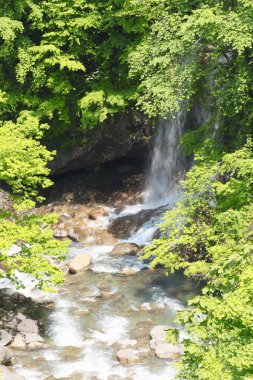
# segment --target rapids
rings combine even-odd
[[[142,262],[136,257],[128,257],[112,258],[107,254],[112,250],[113,246],[85,246],[73,242],[69,254],[69,259],[81,252],[88,252],[92,255],[94,263],[91,271],[81,272],[75,275],[68,275],[58,294],[54,296],[55,302],[55,310],[48,314],[45,348],[21,352],[15,351],[15,370],[30,380],[61,379],[99,379],[107,380],[113,375],[135,380],[172,379],[174,375],[174,369],[172,364],[165,360],[157,359],[149,349],[149,332],[154,325],[167,324],[175,326],[176,311],[185,307],[187,298],[192,295],[193,284],[178,274],[170,276],[165,276],[162,269],[149,270],[147,263]],[[135,351],[141,353],[141,359],[138,364],[123,366],[117,360],[116,353],[121,346],[125,339],[137,340]],[[141,244],[145,239],[147,244],[155,232],[157,220],[152,219],[128,240]],[[119,273],[125,267],[136,269],[136,274],[128,277]],[[108,217],[103,220],[104,225],[117,216],[111,209]],[[144,303],[152,304],[152,310],[142,311],[139,307]],[[128,212],[134,212],[134,206],[123,210],[120,215],[124,215]],[[108,297],[103,295],[103,288],[112,294]],[[28,287],[27,294],[31,295],[32,291]],[[36,296],[41,297],[41,293],[37,291]],[[135,210],[139,210],[141,206],[137,205]],[[101,228],[101,221],[97,224]]]
[[[58,294],[49,296],[34,290],[30,279],[26,280],[25,294],[35,298],[52,297],[55,303],[55,309],[47,313],[44,322],[46,329],[45,346],[39,349],[15,351],[14,369],[20,374],[31,380],[52,380],[56,379],[81,380],[111,380],[121,379],[144,380],[172,380],[176,371],[170,361],[157,359],[149,347],[150,331],[155,325],[165,325],[176,326],[175,319],[177,311],[185,307],[187,299],[196,292],[193,283],[179,274],[165,276],[162,269],[149,270],[148,263],[142,261],[137,257],[124,256],[115,258],[108,255],[113,246],[72,243],[68,256],[68,260],[82,252],[87,252],[92,256],[93,264],[91,270],[72,275],[67,275],[65,283],[61,287]],[[128,205],[118,214],[116,209],[107,207],[108,216],[96,221],[90,221],[88,227],[106,229],[112,221],[123,216],[134,215],[143,210],[155,209],[159,206],[165,205],[128,238],[126,242],[132,242],[142,246],[151,242],[165,208],[171,208],[179,197],[179,191],[175,185],[184,160],[178,143],[184,127],[184,115],[178,115],[173,122],[162,122],[155,138],[152,158],[147,177],[143,203]],[[117,359],[117,351],[123,347],[127,339],[138,341],[134,348],[140,357],[139,362],[133,365],[121,365]],[[126,275],[119,273],[125,268],[133,269],[136,274]],[[145,310],[140,306],[146,303],[151,304],[151,310]]]

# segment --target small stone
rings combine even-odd
[[[95,286],[87,286],[82,289],[82,294],[84,297],[88,297],[88,298],[92,297],[93,298],[97,298],[101,296],[101,293],[99,289]]]
[[[101,296],[105,298],[109,298],[116,294],[117,292],[118,291],[114,291],[112,290],[113,291],[108,291],[102,290],[101,292]]]
[[[13,355],[12,351],[8,348],[4,346],[0,346],[0,364],[3,365],[8,365],[11,361],[13,359]]]
[[[76,211],[75,212],[75,218],[78,219],[83,219],[88,218],[90,211],[90,210],[87,206],[83,205],[80,205]]]
[[[131,348],[122,348],[124,349],[120,349],[117,353],[117,358],[121,364],[132,364],[137,363],[139,359],[138,357],[135,353]]]
[[[81,253],[83,254],[79,254],[73,258],[69,264],[69,269],[70,273],[74,274],[86,269],[90,266],[92,261],[91,256],[87,253]]]
[[[144,303],[140,306],[140,310],[143,311],[147,311],[152,310],[152,308],[150,304],[148,303]]]
[[[7,332],[4,330],[0,330],[0,344],[1,346],[5,346],[9,344],[12,340],[12,336]]]
[[[108,211],[101,207],[97,207],[93,209],[89,212],[89,219],[95,220],[108,216]]]
[[[24,349],[26,348],[26,344],[22,335],[21,334],[17,334],[14,339],[11,345],[12,348],[15,349]]]
[[[158,358],[164,359],[179,360],[181,356],[181,351],[179,347],[174,345],[171,343],[158,343],[156,349],[155,353]]]
[[[139,271],[133,268],[126,267],[122,269],[120,273],[120,274],[127,275],[133,275],[137,273]]]

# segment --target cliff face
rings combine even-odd
[[[153,131],[152,126],[152,122],[139,113],[132,112],[127,114],[121,114],[118,118],[107,125],[94,128],[87,134],[87,143],[78,145],[67,152],[59,150],[54,160],[50,165],[53,175],[60,174],[94,166],[103,163],[126,157],[132,158],[145,159],[148,153],[149,148]]]

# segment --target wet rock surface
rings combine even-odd
[[[181,356],[181,351],[179,347],[170,343],[158,343],[156,349],[155,348],[155,353],[158,358],[163,359],[179,360]]]
[[[181,356],[181,352],[182,352],[181,348],[179,345],[175,345],[171,343],[166,341],[166,331],[171,328],[169,327],[171,326],[164,325],[160,325],[153,327],[150,333],[151,340],[150,341],[150,349],[155,350],[155,354],[158,358],[162,359],[179,360]]]
[[[129,348],[123,348],[117,352],[117,358],[121,364],[133,364],[138,362],[139,361],[139,357],[138,356],[133,349]]]
[[[120,257],[125,255],[136,256],[140,254],[141,254],[141,250],[139,246],[137,244],[131,243],[120,243],[116,245],[115,245],[113,249],[109,254],[110,256],[115,257]]]
[[[89,207],[104,204],[110,207],[114,207],[119,211],[127,204],[135,204],[142,201],[142,193],[144,186],[144,166],[142,161],[132,161],[128,160],[129,171],[125,172],[119,172],[120,168],[125,165],[123,161],[109,163],[98,168],[96,167],[90,170],[85,170],[72,173],[54,178],[54,187],[45,193],[48,203],[57,203],[61,205],[70,203],[84,205]]]
[[[92,262],[92,260],[91,256],[87,253],[83,253],[76,256],[70,261],[69,266],[69,272],[73,274],[75,274],[81,271],[85,270],[89,268]]]
[[[12,335],[10,334],[6,331],[2,329],[1,331],[0,329],[0,344],[1,346],[5,346],[9,344],[10,342],[11,344],[12,339]]]
[[[160,211],[158,210],[142,210],[136,214],[123,216],[118,218],[113,221],[109,227],[108,231],[118,238],[119,239],[127,239],[133,234],[139,230],[144,223],[148,221],[152,217],[156,217],[154,216],[160,213]]]
[[[120,379],[131,380],[162,379],[167,378],[169,361],[177,360],[177,349],[167,345],[165,341],[150,339],[150,332],[154,327],[169,323],[173,326],[177,308],[183,305],[190,286],[184,288],[185,281],[181,276],[165,277],[162,270],[150,271],[138,257],[143,243],[121,242],[119,236],[127,236],[141,227],[151,218],[155,218],[159,210],[146,210],[118,219],[118,214],[124,205],[137,203],[141,193],[142,174],[129,166],[121,165],[106,179],[106,173],[81,173],[79,177],[75,175],[75,182],[69,177],[59,179],[51,197],[51,203],[38,209],[39,213],[54,212],[59,216],[59,221],[55,226],[55,236],[62,239],[71,238],[70,254],[61,266],[66,273],[74,262],[74,275],[68,273],[58,295],[54,299],[53,307],[49,309],[44,305],[46,312],[41,314],[40,308],[35,306],[32,313],[28,313],[29,307],[20,302],[12,312],[11,324],[6,331],[12,335],[11,346],[15,356],[14,365],[15,371],[34,380],[75,380]],[[6,328],[6,322],[1,328]],[[154,335],[155,339],[162,338]],[[6,300],[8,306],[8,296]]]
[[[10,363],[14,356],[12,351],[8,348],[4,346],[0,346],[0,364],[2,365],[6,365],[10,364]]]

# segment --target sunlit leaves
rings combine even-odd
[[[233,152],[215,156],[204,150],[199,154],[197,164],[190,170],[182,184],[182,198],[175,208],[166,212],[161,229],[164,236],[154,241],[152,245],[146,249],[144,257],[152,259],[152,266],[162,264],[169,272],[183,267],[186,276],[205,279],[206,283],[202,291],[202,295],[194,298],[189,302],[190,310],[179,312],[179,320],[186,329],[188,338],[183,340],[184,353],[178,377],[182,379],[201,379],[212,380],[220,378],[235,380],[251,378],[253,366],[253,234],[253,190],[252,186],[253,170],[253,158],[252,141],[249,139],[245,146]]]

